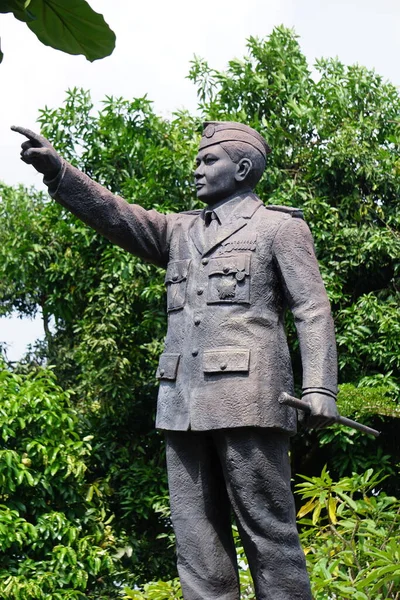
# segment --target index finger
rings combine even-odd
[[[38,134],[27,128],[12,125],[10,129],[25,136],[31,141],[34,145],[41,146],[47,142],[46,138],[45,138],[39,134]]]

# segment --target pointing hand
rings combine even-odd
[[[46,138],[28,129],[17,126],[11,126],[12,130],[27,137],[28,141],[23,142],[21,146],[21,160],[28,164],[32,164],[36,170],[44,175],[48,179],[53,179],[59,172],[62,166],[62,159],[50,143]]]

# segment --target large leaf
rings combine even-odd
[[[94,11],[85,0],[70,0],[66,2],[62,0],[32,0],[29,4],[29,10],[37,19],[26,24],[36,35],[42,43],[71,54],[82,54],[90,61],[102,58],[111,54],[115,47],[115,34],[109,27],[102,16]]]

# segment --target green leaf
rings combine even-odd
[[[90,485],[87,492],[86,496],[86,500],[87,502],[91,502],[93,497],[94,486],[92,485]]]
[[[355,511],[357,511],[357,503],[348,495],[338,490],[337,493],[339,497],[343,500]]]
[[[297,516],[300,520],[302,518],[314,509],[317,503],[315,497],[310,500],[304,505],[300,508],[297,514]]]
[[[329,499],[328,504],[328,512],[330,520],[333,524],[337,523],[336,513],[337,499],[331,496]]]
[[[312,520],[313,525],[316,525],[318,522],[323,506],[321,503],[318,503],[313,511]]]
[[[383,584],[386,581],[394,578],[400,576],[400,569],[398,564],[393,564],[391,565],[387,565],[381,568],[373,569],[371,573],[369,573],[367,577],[363,578],[357,586],[360,590],[367,588],[370,584],[375,583],[371,591],[374,592],[378,590]]]
[[[85,0],[70,0],[66,2],[62,0],[30,0],[29,10],[37,19],[26,24],[33,31],[42,43],[73,55],[82,54],[90,61],[102,58],[111,54],[115,47],[115,34],[109,27],[102,16],[94,11]]]

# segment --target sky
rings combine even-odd
[[[70,56],[42,45],[25,25],[10,15],[0,15],[1,48],[5,57],[0,67],[0,180],[9,185],[21,183],[44,189],[40,176],[19,160],[20,137],[8,129],[12,123],[38,130],[36,122],[40,108],[61,106],[68,88],[82,87],[91,91],[96,107],[107,96],[130,98],[148,95],[158,113],[167,117],[180,108],[196,111],[197,102],[195,86],[187,79],[191,59],[196,55],[206,59],[212,68],[224,69],[230,59],[246,54],[246,41],[250,36],[267,37],[274,27],[281,24],[294,29],[311,66],[317,58],[337,56],[346,64],[358,63],[374,70],[400,87],[400,2],[396,0],[254,0],[204,0],[200,3],[178,0],[148,0],[142,3],[131,0],[89,0],[92,8],[103,15],[117,36],[116,49],[110,57],[90,64],[83,56]],[[22,355],[27,345],[44,334],[40,317],[35,320],[13,318],[0,319],[0,342],[8,342],[8,358],[15,361]]]

